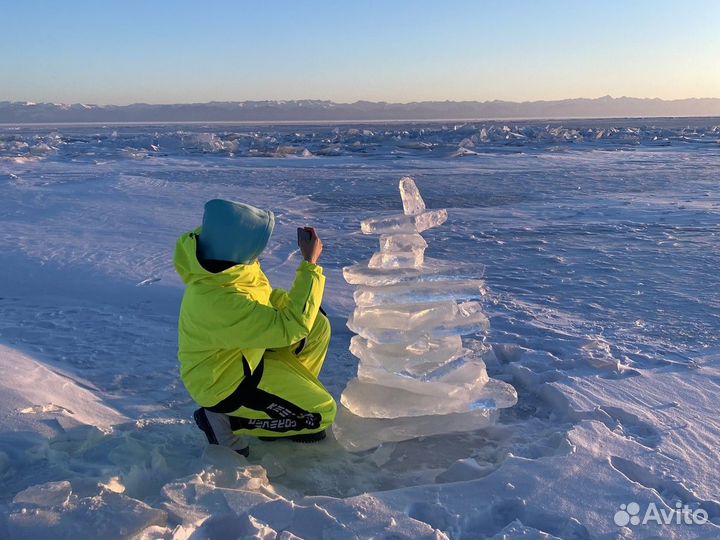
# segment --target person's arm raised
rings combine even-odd
[[[322,267],[316,264],[322,252],[322,243],[313,228],[304,228],[308,235],[297,242],[304,257],[297,270],[293,286],[289,292],[281,291],[271,296],[271,306],[266,306],[252,300],[241,294],[225,294],[211,312],[222,316],[221,320],[216,320],[208,330],[209,334],[219,348],[278,348],[288,346],[307,336],[313,326],[321,305],[325,283]]]
[[[298,228],[298,244],[305,261],[316,265],[322,253],[323,245],[314,228],[310,227],[306,227],[302,228]]]

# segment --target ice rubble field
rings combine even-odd
[[[717,394],[720,389],[720,191],[720,119],[653,120],[341,126],[167,126],[0,128],[1,255],[0,322],[0,537],[281,538],[551,538],[720,537]],[[501,411],[498,423],[489,429],[420,438],[350,454],[332,438],[318,445],[254,442],[249,460],[207,445],[190,420],[193,407],[177,377],[175,325],[182,289],[170,262],[176,236],[198,224],[204,201],[219,195],[274,209],[279,223],[262,264],[275,286],[288,286],[298,260],[294,227],[315,224],[325,242],[324,265],[329,279],[324,303],[333,323],[334,337],[322,379],[336,398],[358,370],[345,323],[355,305],[341,268],[370,258],[378,241],[359,232],[361,219],[398,211],[397,180],[414,176],[429,208],[448,208],[448,222],[426,233],[428,256],[483,268],[486,290],[481,302],[491,321],[488,338],[464,339],[464,347],[493,346],[486,360],[489,377],[511,383],[518,391],[518,405]],[[679,503],[706,511],[711,521],[703,525],[679,523],[617,526],[613,519],[623,503],[671,510]]]

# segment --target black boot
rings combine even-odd
[[[230,422],[226,415],[211,412],[212,418],[212,422],[205,408],[200,408],[193,412],[193,418],[197,426],[205,435],[209,444],[227,446],[234,450],[239,454],[246,457],[249,457],[249,446],[243,446],[241,437],[234,435],[230,427]],[[215,428],[213,430],[213,423]]]

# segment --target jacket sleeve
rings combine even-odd
[[[224,294],[218,300],[219,305],[213,307],[213,312],[218,318],[214,327],[208,330],[210,339],[220,348],[235,348],[244,349],[285,347],[297,342],[308,335],[313,326],[320,307],[324,290],[325,278],[320,266],[303,261],[298,268],[292,289],[288,292],[280,290],[271,299],[271,307],[261,304],[239,294]]]
[[[277,309],[284,309],[291,301],[288,292],[281,288],[277,288],[272,290],[270,297],[270,302],[272,306]]]

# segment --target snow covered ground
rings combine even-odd
[[[720,122],[718,118],[457,125],[248,126],[0,127],[0,371],[0,537],[25,538],[435,538],[715,538],[720,537],[718,392],[720,388]],[[298,260],[294,228],[314,224],[325,242],[324,264],[329,280],[324,304],[333,322],[334,337],[322,379],[337,397],[358,364],[347,350],[351,334],[343,325],[353,306],[350,286],[341,279],[341,267],[369,258],[376,241],[359,233],[361,218],[398,210],[397,181],[406,174],[415,177],[429,208],[449,208],[448,224],[428,232],[429,256],[484,266],[494,359],[487,364],[490,375],[517,387],[519,404],[502,412],[498,425],[486,430],[416,439],[352,455],[331,438],[318,445],[255,442],[248,460],[219,448],[209,448],[190,420],[194,408],[177,376],[176,322],[182,290],[171,261],[176,236],[198,224],[205,201],[216,196],[244,201],[276,211],[278,224],[263,265],[275,286],[288,286]],[[687,504],[688,513],[668,513]]]

